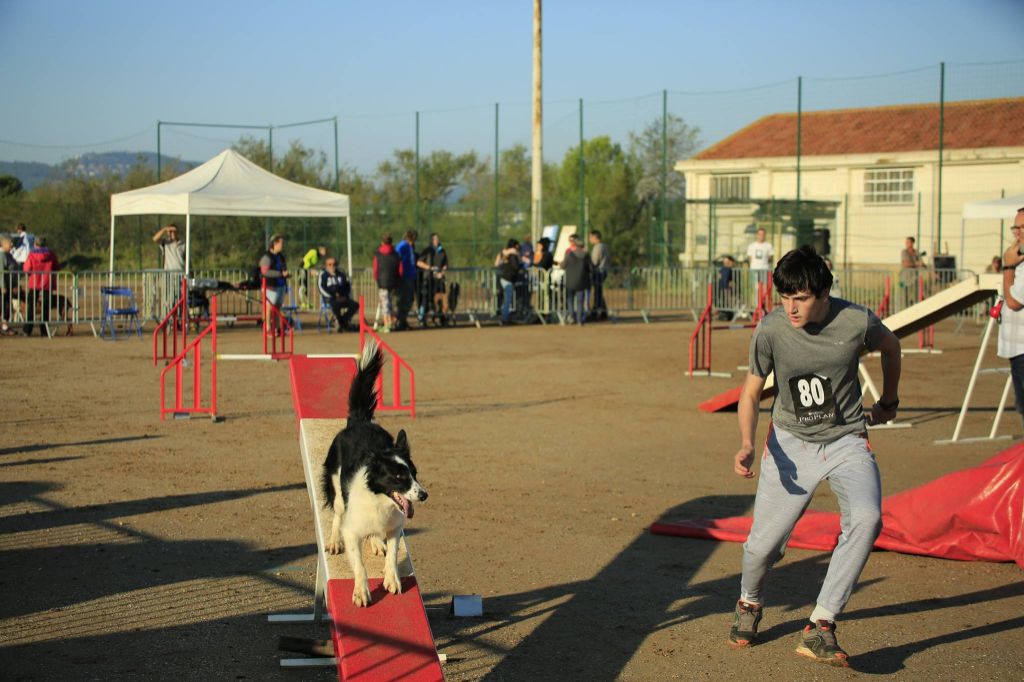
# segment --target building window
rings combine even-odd
[[[864,204],[914,204],[914,169],[891,169],[869,170],[865,171]]]
[[[729,175],[727,176],[713,176],[711,179],[711,198],[715,200],[730,201],[735,201],[740,200],[745,201],[750,199],[750,175]]]

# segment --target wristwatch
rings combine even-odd
[[[900,400],[896,399],[890,402],[886,402],[880,399],[876,402],[883,410],[890,411],[896,410],[900,404]]]

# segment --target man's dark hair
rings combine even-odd
[[[384,233],[381,240],[383,244],[387,244],[390,245],[393,243],[393,239],[391,234],[389,233]]]
[[[913,243],[916,243],[916,241],[915,237],[911,236],[906,237],[906,239]]]
[[[404,239],[407,241],[412,242],[416,240],[418,236],[418,232],[415,230],[408,230],[405,232]]]
[[[47,239],[41,236],[36,238],[35,242],[35,246],[42,248],[47,246]]]
[[[780,294],[791,295],[801,292],[809,292],[819,298],[831,286],[834,280],[823,258],[817,254],[811,245],[805,245],[789,252],[780,259],[773,272],[773,285]]]
[[[510,238],[507,243],[506,249],[507,248],[517,248],[521,245],[520,244],[516,239],[512,238]]]
[[[603,239],[602,238],[602,234],[599,230],[595,229],[594,229],[590,231],[590,235],[594,236],[595,237],[599,240]]]
[[[27,231],[27,227],[24,223],[18,222],[15,227],[16,231]]]

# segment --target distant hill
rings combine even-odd
[[[87,153],[58,165],[53,165],[35,162],[0,161],[0,174],[12,175],[20,179],[25,189],[30,190],[49,180],[58,180],[66,177],[70,174],[91,177],[110,175],[125,175],[140,159],[155,171],[157,156],[154,152],[141,152],[119,151],[117,152]],[[183,161],[164,155],[161,160],[164,168],[177,164],[183,165],[185,170],[190,170],[200,164],[193,161]]]

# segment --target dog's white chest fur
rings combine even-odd
[[[383,495],[375,494],[368,489],[365,480],[365,471],[360,471],[353,479],[343,519],[343,527],[362,537],[374,535],[385,537],[392,534],[397,529],[404,527],[404,516],[390,499]]]

